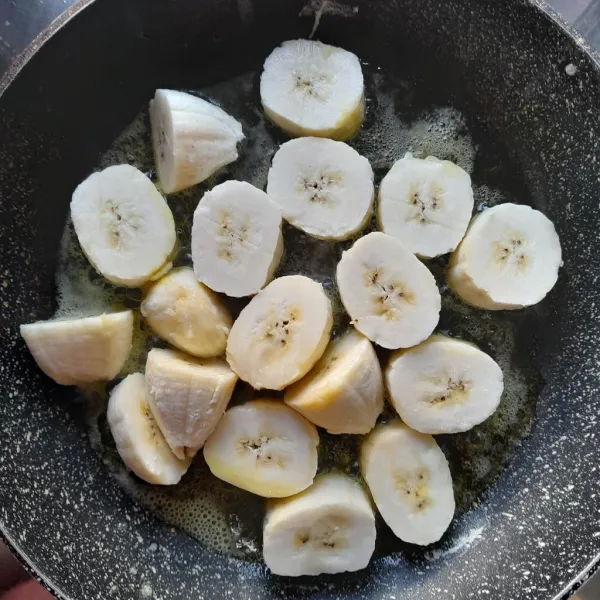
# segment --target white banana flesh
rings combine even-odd
[[[451,257],[447,278],[447,282],[451,289],[464,300],[474,306],[490,310],[517,309],[533,305],[541,301],[555,285],[562,262],[562,255],[560,241],[553,224],[546,216],[528,206],[506,203],[487,209],[474,218],[463,241]]]
[[[118,452],[126,466],[139,477],[150,484],[161,485],[174,485],[178,483],[189,467],[191,459],[181,460],[174,455],[164,438],[153,416],[149,405],[144,375],[137,373],[128,376],[112,390],[108,405],[107,418]]]
[[[275,154],[268,176],[267,195],[280,206],[283,216],[289,223],[316,238],[328,240],[345,240],[362,230],[371,217],[374,197],[373,172],[368,160],[345,143],[316,137],[305,137],[285,142]]]
[[[498,364],[489,356],[470,343],[435,334],[417,347],[393,352],[385,372],[386,380],[392,403],[403,421],[410,427],[423,433],[436,434],[447,434],[467,431],[485,420],[494,413],[500,402],[503,390],[503,374]]]
[[[127,287],[139,287],[170,268],[170,258],[176,242],[175,222],[169,207],[150,179],[134,167],[127,165],[117,165],[93,174],[77,187],[73,195],[71,205],[71,216],[81,248],[96,270],[114,284]]]
[[[232,327],[228,340],[226,353],[228,362],[240,378],[259,390],[265,388],[275,390],[281,390],[306,375],[323,354],[329,341],[333,322],[331,303],[320,284],[305,276],[293,275],[276,279],[254,297],[242,311]]]
[[[427,545],[438,541],[447,529],[454,515],[455,503],[451,476],[447,460],[432,436],[413,431],[399,421],[392,421],[375,429],[364,442],[361,451],[361,470],[380,514],[396,536],[406,542],[421,545]]]
[[[155,348],[149,352],[146,364],[146,382],[151,410],[162,433],[173,452],[178,458],[193,457],[202,447],[224,413],[231,397],[238,378],[225,361],[217,359],[198,359],[177,351]]]
[[[299,414],[278,400],[257,399],[231,409],[226,412],[204,446],[204,457],[212,473],[217,477],[235,486],[263,497],[286,497],[299,493],[311,485],[316,474],[318,457],[317,450],[319,439],[316,428]]]
[[[279,208],[264,192],[245,182],[228,181],[215,187],[204,195],[194,214],[192,233],[192,257],[195,274],[199,280],[213,290],[234,297],[241,297],[255,294],[271,280],[283,254],[283,239],[281,229],[281,213]]]
[[[150,287],[141,306],[141,312],[154,332],[163,339],[178,348],[195,356],[207,358],[222,355],[225,350],[227,338],[233,322],[230,314],[217,295],[197,280],[192,269],[185,267],[173,270]]]
[[[379,189],[378,221],[380,230],[399,239],[410,251],[424,258],[432,258],[455,250],[465,233],[472,215],[474,201],[470,175],[452,162],[431,157],[424,159],[415,158],[408,152],[405,157],[397,161],[383,179]]]
[[[374,551],[376,535],[374,512],[367,494],[358,483],[341,474],[331,473],[317,477],[312,486],[302,493],[287,499],[269,501],[263,529],[263,551],[266,564],[274,574],[288,576],[330,574],[361,570],[366,567]]]
[[[20,326],[20,332],[37,364],[43,372],[57,383],[63,385],[72,385],[113,379],[120,372],[132,349],[133,323],[133,315],[131,311],[119,312],[84,318],[43,321]]]
[[[411,347],[425,340],[432,333],[438,322],[441,305],[441,298],[432,274],[400,241],[384,233],[374,232],[361,238],[348,250],[344,252],[337,268],[337,281],[341,299],[356,329],[372,341],[385,348],[392,349]]]
[[[238,157],[237,145],[244,137],[241,124],[220,108],[201,98],[179,91],[159,89],[150,103],[150,118],[155,159],[159,181],[162,189],[167,195],[195,185],[205,180],[222,167],[235,161]]]
[[[364,81],[360,63],[356,55],[342,49],[315,41],[299,39],[285,42],[271,53],[265,62],[260,85],[261,100],[267,117],[292,136],[313,136],[344,140],[357,133],[364,118]]]
[[[377,355],[370,341],[354,329],[350,329],[344,336],[331,342],[324,355],[307,375],[285,391],[284,400],[288,406],[296,410],[316,425],[324,428],[333,434],[366,434],[373,428],[384,407],[384,392],[383,379]]]

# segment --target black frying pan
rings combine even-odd
[[[154,516],[155,512],[181,523],[181,514],[163,508],[193,493],[207,472],[199,459],[183,488],[152,504],[138,481],[125,490],[111,474],[110,440],[103,441],[102,403],[91,407],[71,389],[60,388],[41,375],[18,336],[18,324],[53,315],[56,258],[73,188],[99,163],[102,154],[160,86],[195,90],[260,68],[265,56],[283,40],[309,35],[318,3],[301,0],[99,0],[79,3],[42,44],[33,45],[0,85],[0,260],[2,309],[0,315],[0,531],[26,564],[56,593],[76,599],[186,598],[221,599],[320,598],[411,599],[456,598],[551,600],[566,595],[600,558],[600,473],[596,464],[599,451],[600,365],[600,242],[600,72],[597,58],[544,6],[523,0],[352,0],[327,4],[316,37],[356,52],[373,70],[377,65],[388,79],[396,110],[409,123],[447,105],[466,115],[465,127],[477,146],[473,177],[479,206],[490,198],[487,190],[541,209],[556,223],[563,245],[565,263],[557,288],[536,308],[493,317],[484,311],[458,311],[446,293],[441,329],[476,340],[494,355],[496,341],[510,334],[515,344],[504,365],[523,385],[501,405],[500,417],[466,434],[439,439],[450,460],[459,508],[454,524],[441,542],[425,550],[399,543],[380,523],[377,557],[366,571],[349,575],[293,580],[270,576],[257,557],[261,550],[226,555]],[[257,104],[256,76],[237,102],[248,120]],[[366,129],[378,118],[378,95],[370,88]],[[399,156],[388,156],[380,166],[379,176]],[[429,265],[442,278],[444,261]],[[152,513],[130,498],[132,493],[153,509]],[[285,138],[272,129],[272,147]],[[293,233],[287,232],[290,249],[295,245]],[[241,527],[232,513],[230,527]]]

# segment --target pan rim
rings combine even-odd
[[[0,78],[0,100],[11,85],[33,57],[54,35],[64,27],[80,13],[97,1],[95,0],[77,0],[47,26],[13,59],[5,73]],[[573,42],[590,59],[600,76],[600,50],[594,49],[572,24],[548,4],[547,0],[522,0],[539,12]],[[0,539],[29,574],[53,595],[59,599],[72,600],[72,596],[65,594],[57,583],[42,573],[40,569],[28,558],[27,554],[9,533],[6,526],[0,520]],[[578,590],[582,585],[600,571],[600,551],[589,563],[586,567],[576,574],[552,600],[565,600]]]

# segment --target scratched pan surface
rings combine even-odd
[[[0,194],[0,530],[15,552],[55,592],[71,599],[191,598],[215,599],[336,598],[376,599],[491,598],[550,600],[569,593],[581,575],[593,567],[600,549],[600,475],[597,469],[600,372],[598,343],[599,205],[600,74],[595,56],[543,6],[519,0],[357,0],[340,3],[253,0],[217,1],[101,0],[81,3],[34,48],[0,84]],[[145,105],[156,87],[185,88],[212,98],[242,121],[248,136],[239,162],[219,177],[238,177],[263,186],[269,161],[284,136],[262,120],[255,84],[264,57],[282,40],[310,35],[318,13],[317,37],[356,52],[363,59],[367,85],[367,118],[362,133],[351,143],[372,161],[378,178],[407,150],[453,159],[471,172],[478,210],[500,201],[526,202],[545,211],[556,224],[563,243],[565,264],[557,287],[539,307],[505,315],[467,309],[443,289],[442,330],[478,343],[501,363],[508,383],[498,415],[470,433],[439,438],[453,471],[458,509],[454,524],[439,544],[423,549],[401,543],[379,522],[377,553],[369,568],[357,574],[296,580],[272,577],[260,562],[261,502],[210,479],[200,458],[177,489],[157,491],[120,469],[105,423],[103,393],[83,399],[75,390],[59,388],[40,375],[17,335],[19,323],[52,316],[58,310],[91,310],[117,304],[136,307],[139,297],[106,287],[81,259],[66,221],[71,190],[94,168],[124,160],[151,172]],[[280,273],[302,271],[322,281],[335,300],[333,268],[343,246],[317,242],[286,228],[286,255]],[[355,475],[355,439],[322,436],[321,469],[342,468]],[[190,214],[205,187],[168,198],[178,220],[181,249],[178,262],[186,264]],[[140,329],[136,359],[141,362],[151,339]],[[428,264],[442,285],[444,260]],[[248,390],[239,388],[235,401],[247,398]],[[346,326],[341,314],[335,327]]]

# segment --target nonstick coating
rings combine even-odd
[[[357,574],[296,580],[273,577],[259,564],[228,559],[150,516],[127,497],[91,447],[71,390],[56,386],[39,373],[18,335],[18,324],[53,315],[55,260],[72,190],[98,163],[100,156],[149,99],[156,87],[196,88],[259,67],[267,53],[283,40],[309,35],[319,3],[296,0],[97,0],[75,14],[47,42],[26,52],[23,69],[1,82],[9,85],[0,98],[0,327],[0,528],[5,538],[51,589],[71,599],[206,599],[339,598],[390,599],[487,598],[547,600],[561,597],[597,561],[600,548],[600,492],[598,415],[600,406],[600,242],[600,152],[600,72],[594,55],[544,7],[524,0],[364,0],[326,4],[317,37],[356,52],[363,59],[393,73],[404,60],[440,73],[440,84],[461,90],[459,103],[510,156],[522,194],[556,223],[563,245],[565,264],[557,287],[543,304],[522,314],[535,324],[527,332],[527,349],[541,376],[542,386],[533,429],[508,462],[504,472],[473,509],[460,516],[444,542],[433,550],[404,552],[374,561],[368,569]]]

